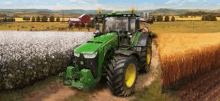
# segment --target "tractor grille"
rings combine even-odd
[[[95,79],[97,76],[98,62],[98,53],[96,57],[91,59],[89,58],[90,59],[84,58],[83,54],[80,54],[80,57],[76,57],[76,63],[79,67],[79,70],[82,70],[83,68],[91,70],[92,73]],[[83,62],[83,64],[80,63]]]

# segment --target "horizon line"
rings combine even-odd
[[[198,8],[173,8],[165,7],[161,7],[159,8],[145,9],[146,10],[151,10],[164,9],[168,9],[177,10],[175,9],[180,10],[211,10],[209,11],[214,10],[220,10],[220,9],[216,8],[217,9],[212,9]],[[60,11],[64,10],[63,8],[62,10],[60,9],[61,10],[48,9],[42,8],[44,9],[36,8],[29,8],[31,9],[25,8],[26,9],[18,8],[0,8],[0,10],[7,10],[5,9],[12,10],[28,10],[32,9],[41,10],[47,10],[56,11]],[[88,9],[65,9],[66,10],[90,10]],[[131,11],[129,10],[115,10],[118,11]],[[103,10],[110,11],[112,10],[107,9],[101,9]],[[140,10],[135,10],[138,11],[144,11],[142,10],[138,9]],[[90,9],[92,10],[98,10],[96,9]]]

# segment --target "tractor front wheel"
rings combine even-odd
[[[134,88],[137,78],[138,73],[137,70],[138,63],[137,59],[133,56],[124,56],[118,55],[120,56],[114,56],[114,58],[108,66],[109,66],[109,71],[107,71],[107,84],[109,88],[114,95],[121,96],[127,96],[134,92]]]

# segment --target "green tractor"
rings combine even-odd
[[[133,13],[121,13],[111,12],[113,13],[100,14],[95,18],[97,23],[96,26],[95,36],[91,40],[84,43],[76,47],[74,51],[74,60],[72,65],[68,66],[63,76],[63,81],[64,85],[69,85],[76,88],[84,90],[89,90],[93,89],[98,82],[99,82],[101,77],[106,77],[108,87],[113,94],[117,96],[127,96],[134,92],[135,83],[136,83],[138,75],[138,71],[142,70],[147,72],[150,68],[152,53],[152,34],[145,28],[140,30],[140,17],[132,12]],[[102,29],[100,32],[99,24],[100,20],[102,23]],[[144,21],[148,23],[152,23],[152,21]]]

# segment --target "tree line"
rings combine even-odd
[[[31,20],[33,22],[48,22],[48,17],[46,16],[39,17],[41,16],[33,17],[35,16],[33,16]],[[52,17],[49,17],[49,22],[55,22],[60,22],[60,17],[57,17],[56,20],[57,21],[55,21],[55,17],[54,16],[50,16]],[[30,21],[30,17],[23,17],[23,20],[26,21]]]
[[[15,18],[14,17],[10,17],[10,18],[5,17],[2,19],[0,19],[0,22],[15,22]]]
[[[170,21],[170,17],[169,16],[165,16],[165,17],[164,19],[162,15],[160,15],[156,17],[152,16],[151,20],[156,21],[166,21],[166,22]],[[175,17],[173,16],[172,15],[171,21],[175,21]]]
[[[187,12],[183,14],[180,14],[180,16],[198,16],[209,15],[220,16],[220,13],[208,12],[202,11],[198,11],[196,12]]]
[[[162,15],[160,15],[156,17],[152,16],[151,20],[156,21],[165,21],[166,22],[171,21],[175,21],[175,17],[173,16],[172,16],[171,20],[169,16],[165,16],[165,17],[164,19]],[[217,17],[215,15],[211,14],[205,14],[207,15],[203,15],[201,19],[203,21],[217,21]]]

